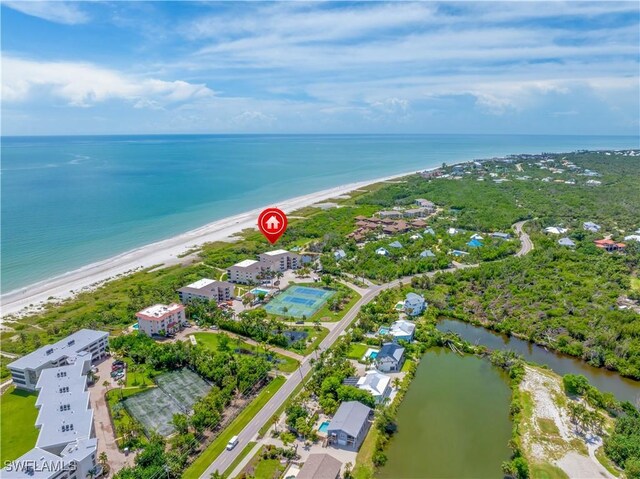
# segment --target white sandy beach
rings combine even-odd
[[[264,205],[259,208],[214,222],[171,238],[154,243],[129,251],[99,262],[93,263],[78,269],[4,294],[1,298],[1,318],[11,315],[27,315],[38,311],[44,303],[69,298],[82,291],[93,289],[107,281],[136,270],[162,264],[167,266],[182,262],[181,255],[208,242],[227,240],[233,235],[247,228],[255,228],[258,215],[266,206],[276,206],[288,213],[298,209],[318,203],[378,182],[390,180],[416,173],[413,171],[371,180],[347,184],[283,201],[273,205]]]

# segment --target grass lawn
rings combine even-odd
[[[249,442],[245,448],[244,448],[240,454],[232,463],[229,467],[224,473],[223,475],[226,479],[231,474],[238,465],[246,456],[253,448],[257,443],[255,442]]]
[[[126,357],[121,359],[127,363],[126,374],[126,388],[144,385],[150,386],[154,384],[149,374],[149,370],[146,365],[136,364],[129,358]]]
[[[0,433],[0,460],[4,466],[5,461],[14,460],[34,447],[38,436],[38,430],[35,426],[38,412],[35,406],[37,394],[23,391],[13,387],[0,396],[0,415],[2,419]]]
[[[366,352],[371,346],[361,343],[352,343],[349,351],[347,355],[348,358],[360,361]]]
[[[374,475],[375,469],[373,462],[373,456],[377,439],[379,433],[376,427],[371,427],[358,453],[353,471],[353,477],[356,479],[372,479]]]
[[[601,446],[595,451],[595,455],[600,464],[604,466],[613,476],[618,477],[621,475],[620,469],[616,465],[604,452],[604,447]]]
[[[306,331],[309,333],[309,337],[314,337],[313,341],[309,344],[303,352],[292,350],[306,356],[312,353],[327,335],[329,332],[328,328],[320,327],[319,328],[315,327],[308,327],[298,328]]]
[[[271,398],[286,381],[284,377],[277,377],[272,380],[258,395],[208,447],[201,453],[184,473],[182,478],[199,478],[206,469],[225,448],[229,440],[243,429],[257,413]]]
[[[631,277],[630,281],[630,285],[632,290],[640,291],[640,278],[635,277]]]
[[[406,360],[403,365],[402,369],[401,370],[402,372],[406,372],[410,370],[408,369],[415,363],[411,360]]]
[[[530,477],[538,479],[569,479],[569,476],[561,469],[551,464],[547,463],[530,463]]]
[[[278,459],[261,459],[256,465],[253,475],[254,479],[277,479],[284,471],[284,467]]]
[[[213,351],[217,351],[219,343],[220,335],[219,333],[194,333],[197,343]],[[282,355],[278,353],[272,352],[272,354],[275,354],[278,360],[278,368],[280,371],[289,373],[295,371],[299,366],[299,362],[296,360],[287,356]],[[254,352],[259,348],[243,341],[238,342],[235,338],[230,337],[229,347],[233,348],[240,347]]]

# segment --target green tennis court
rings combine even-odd
[[[156,432],[164,436],[171,435],[175,430],[171,423],[174,413],[188,413],[196,401],[208,392],[211,386],[191,370],[185,368],[180,370],[174,371],[159,376],[154,380],[158,386],[141,393],[126,398],[123,402],[126,409],[144,428],[147,433]]]
[[[265,310],[271,314],[297,318],[304,317],[309,318],[319,310],[334,293],[334,291],[330,290],[293,285],[275,297],[265,306]]]

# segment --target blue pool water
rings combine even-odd
[[[390,329],[386,327],[381,327],[380,329],[379,327],[378,333],[381,335],[385,335],[389,333]]]
[[[327,434],[328,430],[328,427],[330,423],[329,421],[325,421],[319,426],[318,431]]]
[[[259,288],[255,288],[250,291],[251,294],[257,295],[261,293],[265,294],[265,295],[270,293],[270,291],[265,289]]]
[[[377,357],[378,353],[378,351],[372,351],[369,355],[370,358],[375,359]]]

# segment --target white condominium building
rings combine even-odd
[[[39,410],[35,425],[40,431],[34,448],[5,467],[0,475],[4,479],[32,478],[43,479],[83,479],[90,476],[95,478],[101,471],[97,461],[97,443],[87,387],[87,372],[91,369],[92,354],[85,350],[72,357],[67,358],[64,365],[42,370],[35,388],[39,392],[35,407]]]
[[[13,382],[17,388],[34,391],[40,375],[43,370],[67,364],[67,359],[75,356],[79,353],[85,351],[91,353],[91,359],[94,360],[105,356],[108,342],[108,332],[83,329],[55,343],[41,347],[35,351],[16,360],[9,364],[8,367],[12,375]]]
[[[263,269],[275,272],[283,272],[290,269],[299,269],[300,257],[297,253],[292,253],[282,249],[273,251],[266,252],[259,255],[259,259],[263,266]]]
[[[240,262],[228,268],[228,280],[235,283],[242,283],[246,284],[259,282],[261,275],[266,272],[283,272],[290,269],[299,269],[301,262],[300,255],[282,249],[259,254],[259,261],[248,259]]]
[[[178,290],[180,300],[184,305],[194,299],[214,300],[218,303],[231,300],[233,296],[234,287],[231,283],[224,281],[218,281],[206,278],[203,278]]]
[[[169,305],[157,304],[149,307],[136,313],[138,321],[139,330],[149,336],[158,335],[162,335],[177,332],[187,324],[184,305],[173,303]]]

